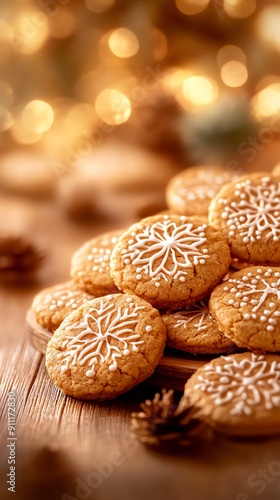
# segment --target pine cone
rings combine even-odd
[[[174,391],[170,390],[162,389],[162,394],[157,393],[152,401],[148,400],[140,405],[143,411],[138,413],[132,413],[132,429],[140,441],[145,444],[154,446],[165,445],[179,445],[183,446],[190,445],[193,441],[206,435],[206,429],[200,418],[200,413],[190,405],[189,399],[185,396],[182,397],[178,405],[174,404]]]
[[[0,235],[0,280],[13,279],[11,278],[21,276],[25,278],[32,275],[40,267],[42,262],[45,257],[45,251],[39,244],[32,241],[27,237],[21,235],[9,234],[5,233]]]

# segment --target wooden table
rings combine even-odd
[[[63,395],[51,382],[45,369],[44,358],[29,345],[25,335],[25,315],[33,296],[42,288],[68,279],[71,254],[82,242],[96,234],[111,229],[110,224],[101,221],[87,225],[77,224],[67,219],[53,201],[49,203],[2,199],[0,205],[2,221],[15,220],[18,214],[38,238],[45,240],[49,248],[49,255],[41,274],[40,282],[29,286],[0,286],[1,349],[0,353],[1,401],[1,419],[0,426],[2,441],[0,465],[2,498],[10,498],[6,482],[8,453],[7,406],[9,391],[15,391],[17,403],[16,418],[16,498],[43,499],[52,499],[143,500],[157,499],[188,500],[245,500],[257,498],[275,500],[280,497],[280,439],[258,440],[246,442],[219,437],[215,442],[170,453],[162,453],[150,450],[139,444],[130,430],[130,412],[139,409],[139,403],[156,392],[156,388],[142,385],[111,402],[94,403],[82,402]]]

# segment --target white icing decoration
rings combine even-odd
[[[113,372],[118,368],[118,358],[130,354],[129,347],[131,347],[134,352],[138,352],[138,346],[144,343],[139,334],[133,333],[138,321],[138,312],[145,308],[128,303],[131,307],[115,308],[115,304],[107,300],[100,303],[99,309],[91,308],[91,312],[86,314],[82,320],[77,322],[73,325],[67,327],[66,330],[78,330],[78,332],[74,337],[67,334],[62,346],[68,350],[63,351],[63,364],[61,368],[62,372],[66,372],[70,365],[87,366],[86,376],[92,378],[95,373],[95,366],[98,362],[103,363],[108,360],[110,361],[109,370]]]
[[[246,358],[239,361],[233,356],[221,357],[226,363],[222,365],[207,365],[203,370],[203,374],[198,376],[199,383],[194,388],[209,394],[214,401],[215,405],[220,406],[227,404],[231,404],[230,415],[251,415],[255,407],[263,404],[268,411],[275,407],[280,407],[280,363],[273,361],[270,363],[266,361],[264,356],[251,354],[249,359]]]
[[[208,326],[205,322],[209,320],[213,319],[208,306],[204,301],[199,301],[188,309],[187,309],[173,313],[168,313],[176,319],[176,323],[173,328],[177,328],[181,327],[186,328],[193,320],[197,319],[197,323],[192,326],[196,327],[198,332],[206,330]]]
[[[52,311],[66,307],[73,308],[71,309],[77,308],[81,305],[88,301],[92,298],[89,294],[81,290],[73,290],[67,287],[67,285],[59,285],[53,293],[48,292],[44,298],[43,303],[46,306],[48,306],[49,310]]]
[[[223,185],[233,180],[233,176],[230,175],[226,172],[219,172],[219,173],[203,171],[204,172],[197,172],[195,179],[182,179],[180,183],[176,189],[175,193],[173,197],[174,202],[179,205],[186,205],[186,201],[205,200],[211,200],[218,192]],[[198,182],[201,181],[201,184],[193,185],[193,182]]]
[[[275,330],[273,325],[277,323],[270,320],[270,316],[279,317],[278,310],[274,310],[279,307],[279,303],[271,302],[272,298],[280,300],[280,278],[277,279],[276,274],[270,268],[264,275],[258,268],[256,276],[252,278],[252,274],[249,273],[241,279],[230,278],[227,282],[236,285],[239,291],[235,295],[237,300],[229,299],[228,304],[238,308],[246,307],[246,314],[244,314],[244,319],[251,319],[247,309],[251,306],[251,312],[253,319],[259,318],[256,314],[263,305],[267,306],[271,309],[264,309],[259,317],[260,321],[270,323],[270,325],[266,329],[271,332]],[[271,281],[276,279],[276,282],[269,283],[266,278],[270,278]],[[224,287],[224,291],[228,291],[228,287]],[[232,294],[234,289],[231,289]]]
[[[262,178],[258,186],[252,185],[250,181],[244,181],[238,184],[239,188],[235,191],[235,195],[239,197],[240,201],[228,203],[228,200],[220,198],[220,202],[225,206],[221,216],[227,223],[232,236],[239,235],[243,238],[243,243],[255,242],[264,237],[266,241],[272,239],[277,242],[280,238],[280,184],[273,184],[269,178]]]
[[[129,240],[129,245],[126,252],[121,255],[126,264],[129,258],[131,265],[136,266],[136,279],[141,280],[143,275],[147,275],[153,280],[155,280],[155,286],[160,286],[159,281],[162,279],[166,281],[170,278],[182,280],[183,276],[188,274],[186,270],[198,264],[203,264],[211,257],[205,253],[205,249],[197,249],[207,241],[204,230],[208,227],[204,224],[194,229],[192,223],[180,223],[178,226],[175,221],[170,220],[168,216],[165,216],[164,222],[157,222],[144,228],[142,233],[136,234],[133,240]],[[165,266],[169,260],[170,270]]]

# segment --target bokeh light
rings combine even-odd
[[[176,0],[176,5],[179,11],[187,15],[194,15],[199,13],[206,9],[208,7],[210,0]]]
[[[22,122],[22,120],[18,118],[14,122],[10,129],[10,133],[15,142],[19,144],[27,144],[25,145],[33,144],[37,142],[41,139],[41,134],[32,132],[26,129]]]
[[[183,94],[185,102],[186,108],[190,107],[202,108],[211,104],[217,99],[218,95],[218,87],[215,81],[207,77],[201,76],[191,76],[184,81],[183,88]]]
[[[229,61],[222,66],[221,71],[221,77],[223,81],[227,86],[232,87],[239,87],[243,85],[247,81],[248,77],[248,72],[246,66],[242,63],[238,61]]]
[[[218,51],[217,56],[217,61],[218,65],[220,68],[226,63],[230,61],[238,61],[243,64],[246,65],[247,59],[245,54],[241,48],[237,46],[233,45],[225,45]]]
[[[85,0],[85,4],[87,8],[93,12],[98,13],[102,13],[106,11],[114,5],[115,1],[116,0]]]
[[[49,36],[49,18],[41,9],[36,11],[29,11],[19,14],[15,20],[14,27],[14,33],[12,43],[15,51],[24,54],[31,54],[42,48]]]
[[[0,132],[6,131],[7,130],[12,126],[13,122],[13,118],[10,112],[7,110],[0,107]]]
[[[242,19],[247,17],[254,13],[256,9],[256,0],[224,0],[224,9],[227,14],[231,17],[237,19]]]
[[[256,94],[252,100],[252,107],[254,115],[258,119],[271,117],[277,115],[280,111],[280,83],[278,82],[270,85],[266,87],[257,94]]]
[[[51,36],[58,39],[62,39],[67,38],[72,35],[75,31],[77,27],[76,19],[73,13],[69,10],[61,7],[55,16],[49,19],[49,28]]]
[[[113,125],[118,125],[127,121],[131,113],[131,106],[130,101],[126,95],[114,89],[107,88],[100,92],[96,99],[95,104],[95,109],[97,114],[102,120],[108,124]]]
[[[159,61],[163,60],[167,55],[168,51],[168,46],[167,39],[163,32],[157,28],[153,28],[152,31],[152,39],[153,53],[156,59]]]
[[[271,5],[266,7],[265,7],[258,17],[257,22],[257,29],[259,34],[263,40],[276,50],[280,51],[280,32],[279,28],[280,24],[280,5]]]
[[[108,44],[110,49],[112,53],[118,57],[123,58],[128,58],[134,56],[138,52],[139,48],[139,43],[137,38],[133,32],[125,28],[121,27],[113,31],[110,35],[108,40]]]
[[[39,134],[49,130],[52,125],[54,119],[54,115],[52,107],[44,101],[38,100],[34,100],[27,104],[22,112],[22,122],[25,128],[29,131],[33,133]]]

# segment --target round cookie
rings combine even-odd
[[[71,261],[71,277],[76,285],[88,292],[96,296],[100,296],[119,291],[110,275],[110,258],[113,249],[124,230],[116,230],[110,232],[104,233],[93,238],[82,245],[74,254]]]
[[[223,333],[219,328],[217,322],[212,316],[206,301],[202,300],[192,306],[176,311],[169,311],[161,316],[165,324],[167,332],[167,344],[171,347],[195,354],[211,354],[228,353],[233,351],[234,345]]]
[[[233,175],[219,167],[203,166],[189,168],[181,172],[171,179],[166,189],[166,198],[168,206],[176,213],[184,215],[202,215],[207,216],[210,202],[224,184],[226,184],[233,180]]]
[[[280,264],[280,178],[261,173],[242,177],[237,181],[224,186],[212,202],[209,208],[209,223],[222,232],[230,245],[232,256],[244,262],[260,264]]]
[[[165,326],[158,311],[145,301],[133,295],[115,294],[94,299],[78,309],[64,320],[60,327],[56,331],[48,345],[46,355],[46,365],[50,376],[57,386],[66,394],[83,399],[103,400],[112,398],[127,391],[147,378],[152,374],[162,356],[166,338]]]
[[[255,350],[274,352],[280,351],[280,268],[256,267],[251,267],[239,271],[231,275],[230,279],[225,282],[214,289],[210,298],[210,310],[217,321],[219,326],[225,333],[228,337],[240,347]]]
[[[207,295],[226,274],[230,263],[230,254],[228,245],[222,235],[211,227],[197,220],[177,215],[159,215],[153,217],[149,217],[132,226],[121,237],[112,254],[111,261],[111,273],[117,286],[125,292],[131,292],[143,298],[158,308],[177,308],[194,303]]]
[[[185,393],[190,399],[192,404],[200,410],[204,416],[205,421],[219,431],[232,435],[249,436],[257,436],[279,434],[280,430],[280,357],[275,355],[257,355],[247,352],[218,358],[205,365],[192,375],[185,385]]]
[[[68,282],[53,286],[43,290],[34,297],[31,308],[34,314],[36,321],[43,327],[52,332],[56,330],[60,325],[64,318],[86,302],[95,298],[78,287],[72,282]]]

